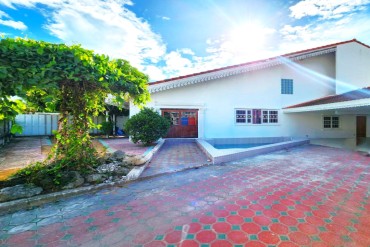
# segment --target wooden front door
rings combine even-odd
[[[357,116],[356,119],[356,142],[358,146],[364,138],[366,138],[366,116]]]
[[[166,138],[198,138],[198,110],[192,109],[162,109],[162,115],[171,121],[171,126]]]

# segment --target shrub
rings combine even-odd
[[[104,122],[102,122],[101,125],[101,130],[103,133],[103,134],[107,135],[111,135],[113,131],[113,123],[109,121],[108,122],[106,121]]]
[[[137,114],[133,116],[129,119],[125,125],[125,130],[135,144],[136,143],[140,142],[145,145],[149,145],[160,138],[165,136],[170,128],[170,124],[169,120],[159,115],[154,109],[150,108],[144,108]]]

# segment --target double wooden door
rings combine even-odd
[[[171,121],[171,126],[169,131],[166,137],[169,138],[198,138],[198,110],[194,109],[162,109],[162,115]]]

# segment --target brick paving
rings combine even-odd
[[[305,145],[305,146],[217,166],[211,166],[156,177],[87,195],[79,196],[63,200],[27,211],[0,216],[0,246],[175,246],[187,247],[192,246],[234,246],[370,246],[370,158],[362,154],[333,148]]]
[[[210,163],[207,157],[201,150],[194,141],[177,142],[172,140],[166,140],[160,150],[156,153],[146,169],[140,177],[145,177],[160,174],[167,172],[172,172],[181,170],[192,167],[195,167]]]
[[[48,137],[18,137],[12,139],[10,143],[0,148],[0,172],[7,169],[23,167],[31,163],[38,161],[43,161],[46,157],[42,154],[41,149],[41,145],[48,145]]]
[[[141,155],[145,153],[148,149],[152,147],[153,146],[144,146],[139,144],[135,144],[131,142],[130,142],[128,138],[111,138],[109,139],[99,139],[103,142],[102,143],[107,145],[107,147],[113,149],[110,151],[115,151],[119,150],[123,151],[127,154],[134,155]]]

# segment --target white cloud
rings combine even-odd
[[[40,3],[48,6],[52,10],[44,13],[48,21],[44,27],[54,36],[67,43],[80,43],[83,47],[94,50],[99,53],[107,54],[111,57],[116,58],[122,58],[128,60],[132,64],[142,70],[147,62],[156,63],[164,56],[166,48],[161,39],[161,37],[152,31],[148,23],[131,12],[124,6],[132,4],[130,0],[109,0],[105,1],[93,0],[82,0],[78,1],[68,0],[15,0],[3,1],[3,4],[14,9],[18,6],[22,6],[30,8],[38,8],[37,4]]]
[[[0,25],[8,26],[9,27],[19,30],[26,30],[27,28],[27,27],[24,23],[20,21],[6,20],[0,20]]]
[[[305,16],[320,16],[319,21],[314,21],[304,25],[295,25],[294,22],[285,24],[279,31],[256,23],[251,23],[242,26],[230,33],[220,33],[219,36],[205,41],[205,56],[200,56],[191,49],[180,47],[176,50],[168,51],[160,35],[153,32],[148,22],[138,17],[126,7],[133,2],[126,0],[0,0],[0,4],[13,8],[21,6],[29,8],[40,9],[45,16],[47,21],[44,27],[54,36],[66,43],[78,43],[87,48],[92,49],[99,53],[107,54],[111,57],[125,59],[142,71],[150,76],[151,81],[189,74],[269,57],[281,54],[335,42],[356,38],[366,43],[370,43],[370,17],[360,11],[353,13],[365,6],[370,0],[354,0],[350,2],[342,0],[325,1],[313,0],[303,0],[290,8],[292,17],[299,19]],[[0,10],[0,25],[3,20],[12,21],[6,13]],[[42,11],[42,5],[37,4],[42,4],[48,6],[48,11]],[[166,21],[166,16],[156,16]],[[338,18],[345,13],[345,17]]]
[[[167,21],[171,20],[171,18],[166,16],[162,16],[162,19]]]
[[[370,0],[303,0],[288,8],[292,11],[290,16],[295,18],[300,19],[307,16],[318,16],[324,19],[331,19],[340,18],[344,16],[344,14],[364,9],[366,4],[370,4]]]
[[[284,52],[298,50],[343,41],[355,38],[366,43],[370,43],[370,18],[366,13],[355,16],[350,16],[337,20],[332,20],[322,21],[301,26],[297,25],[298,26],[285,25],[280,31],[282,38],[278,49]]]
[[[23,22],[19,21],[17,21],[11,20],[11,18],[8,14],[3,11],[0,10],[0,25],[8,26],[9,27],[19,30],[26,30],[27,28],[27,27]]]

